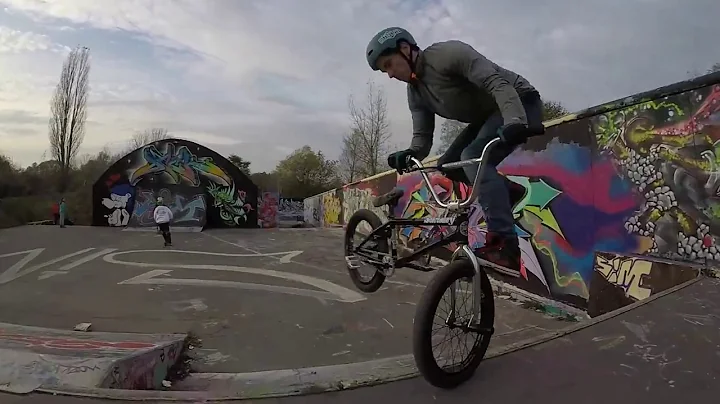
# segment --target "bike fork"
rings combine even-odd
[[[480,264],[472,251],[467,245],[462,245],[455,250],[449,262],[453,262],[461,253],[466,255],[472,264],[475,275],[473,278],[473,306],[472,304],[473,311],[472,315],[468,322],[467,326],[473,328],[480,325],[481,311],[480,305],[482,296],[482,280]],[[454,319],[455,313],[456,293],[454,285],[451,289],[451,303],[450,318]]]

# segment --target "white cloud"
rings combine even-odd
[[[718,0],[694,0],[692,7],[678,0],[630,1],[557,0],[541,3],[513,0],[492,4],[467,0],[315,0],[213,1],[129,0],[110,2],[83,0],[0,0],[17,20],[29,21],[25,30],[15,27],[0,28],[0,52],[6,52],[0,60],[0,109],[21,110],[47,116],[49,100],[63,57],[51,51],[106,35],[91,48],[93,60],[91,75],[92,88],[86,149],[95,149],[106,143],[119,144],[137,130],[156,125],[216,147],[222,154],[239,153],[252,161],[254,170],[270,170],[288,151],[307,144],[332,156],[339,152],[341,135],[348,129],[347,96],[352,93],[360,96],[369,77],[386,89],[395,144],[403,146],[409,141],[410,123],[403,86],[369,70],[362,54],[372,34],[385,26],[400,25],[412,31],[422,45],[450,38],[465,40],[492,59],[529,78],[545,97],[561,101],[575,110],[684,79],[688,70],[704,70],[718,59],[717,40],[720,30],[713,17],[720,14]],[[40,156],[46,131],[44,124],[24,124],[36,130],[37,150],[33,155],[27,145],[20,148],[0,135],[0,149],[11,151],[24,165]],[[0,123],[0,129],[10,128],[8,121]]]
[[[31,32],[24,32],[11,29],[7,27],[0,26],[0,53],[19,53],[24,52],[47,51],[62,52],[67,48],[53,43],[47,36],[38,34]]]

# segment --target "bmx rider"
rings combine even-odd
[[[438,165],[480,157],[485,145],[499,133],[514,137],[528,134],[528,127],[542,125],[542,103],[539,92],[523,77],[494,63],[466,43],[456,40],[435,43],[421,51],[412,35],[403,28],[391,27],[378,32],[367,45],[366,58],[372,70],[385,72],[389,77],[407,83],[407,96],[413,124],[413,136],[409,149],[392,153],[388,158],[388,164],[400,172],[406,169],[408,155],[421,160],[428,156],[432,146],[436,115],[468,124],[438,161]],[[479,201],[485,215],[488,229],[485,245],[475,250],[477,256],[495,264],[498,273],[514,277],[520,277],[521,255],[506,181],[497,171],[496,166],[513,151],[513,147],[501,144],[494,148],[479,184]],[[449,179],[471,185],[477,174],[477,164],[444,172]]]

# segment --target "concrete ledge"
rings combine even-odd
[[[162,335],[96,332],[78,332],[0,323],[0,390],[15,393],[27,393],[36,389],[45,388],[53,389],[62,386],[82,388],[114,388],[153,389],[162,388],[162,382],[181,354],[186,336],[177,334]]]

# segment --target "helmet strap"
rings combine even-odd
[[[405,59],[409,66],[411,71],[411,78],[413,79],[417,79],[416,72],[417,57],[414,61],[412,57],[413,55],[413,51],[417,51],[419,48],[410,44],[408,44],[411,50],[410,55],[409,57],[404,54],[400,49],[400,46],[398,46],[398,51],[404,59]]]

